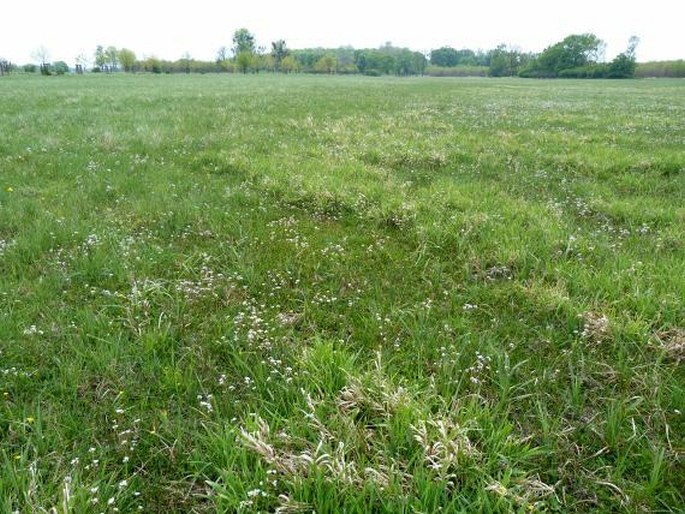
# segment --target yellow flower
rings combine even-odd
[[[31,416],[30,416],[26,418],[26,422],[30,424],[33,424],[35,422],[35,418]]]
[[[15,190],[11,187],[7,187],[6,190],[8,192],[12,192]]]

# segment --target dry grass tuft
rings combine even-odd
[[[295,501],[287,495],[281,494],[278,498],[280,505],[274,510],[275,514],[296,514],[308,512],[314,512],[311,506],[305,503]]]
[[[583,318],[583,328],[581,334],[580,334],[582,338],[590,342],[599,343],[607,341],[611,336],[611,325],[609,319],[606,315],[592,311],[588,311],[579,316]]]
[[[683,361],[685,361],[685,329],[680,327],[668,330],[659,332],[655,334],[655,337],[661,347],[669,358],[675,361],[679,364]]]

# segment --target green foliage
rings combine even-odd
[[[423,75],[427,66],[427,59],[422,53],[403,48],[394,47],[389,44],[387,44],[378,49],[363,49],[354,51],[354,62],[356,69],[361,73],[367,75],[379,76],[385,74],[392,74],[401,76],[412,75]]]
[[[395,64],[392,56],[386,52],[375,49],[367,49],[365,50],[356,50],[354,56],[354,62],[361,74],[381,76],[383,74],[391,74]]]
[[[290,73],[299,71],[299,65],[297,61],[293,55],[287,55],[282,61],[280,67],[281,71],[285,73]]]
[[[256,62],[256,58],[255,54],[249,51],[245,50],[237,54],[235,58],[235,63],[238,70],[242,73],[246,73],[255,69]]]
[[[465,66],[488,66],[488,55],[468,49],[457,50],[451,47],[443,47],[431,51],[430,56],[430,63],[434,66],[444,67]]]
[[[70,71],[69,67],[67,63],[63,61],[57,61],[53,63],[51,67],[53,71],[56,75],[63,75],[67,73]]]
[[[155,74],[159,74],[163,72],[165,68],[163,61],[154,56],[149,56],[141,63],[143,71]]]
[[[598,62],[605,44],[594,34],[584,34],[567,36],[564,40],[545,49],[540,55],[521,70],[520,75],[526,77],[556,77],[564,70],[581,68]]]
[[[136,61],[136,57],[135,53],[131,50],[126,48],[122,48],[118,53],[118,57],[122,67],[125,72],[133,72],[135,69]]]
[[[545,50],[538,58],[533,60],[519,72],[520,76],[530,78],[631,78],[635,75],[636,64],[635,51],[639,40],[635,37],[631,38],[627,50],[616,57],[609,64],[596,62],[602,47],[601,43],[595,36],[586,34],[582,36],[569,36],[564,41]]]
[[[114,46],[109,46],[105,51],[104,50],[105,54],[107,65],[111,71],[117,71],[119,64],[119,51]]]
[[[301,71],[319,73],[330,73],[332,69],[337,73],[349,74],[356,73],[375,76],[386,75],[419,75],[424,73],[427,63],[425,56],[419,52],[413,52],[405,48],[398,48],[388,44],[376,49],[354,49],[350,47],[343,47],[336,49],[309,49],[293,50],[292,55],[296,59]]]
[[[326,54],[317,61],[314,66],[314,71],[318,73],[322,73],[333,74],[337,71],[338,62],[336,56],[331,54]]]
[[[518,75],[519,71],[529,62],[531,58],[530,54],[526,54],[521,52],[517,49],[506,46],[508,45],[501,44],[489,53],[489,75],[495,77],[514,76]]]
[[[104,47],[101,45],[97,45],[94,55],[94,61],[96,66],[101,70],[102,70],[106,67],[108,60]]]
[[[562,70],[556,75],[560,78],[607,78],[609,71],[609,65],[602,63],[595,63],[584,66]]]
[[[459,63],[458,52],[454,48],[448,47],[443,47],[438,49],[432,50],[430,54],[430,62],[432,66],[451,67],[455,66]]]
[[[101,71],[110,72],[117,71],[120,62],[119,51],[113,46],[103,47],[103,45],[97,45],[94,55],[95,59],[94,60],[95,64]]]
[[[615,57],[609,65],[607,75],[608,78],[634,78],[636,67],[636,49],[640,39],[634,36],[630,40],[627,50]]]
[[[289,51],[286,44],[285,40],[279,40],[271,43],[272,47],[271,56],[273,59],[273,66],[275,71],[281,71],[282,67],[283,61],[289,54]]]
[[[256,51],[256,38],[247,28],[242,28],[235,31],[232,39],[233,45],[232,49],[233,53],[236,58],[242,54],[254,54]]]
[[[612,60],[608,67],[606,75],[607,78],[633,78],[637,66],[634,58],[632,58],[622,53]]]

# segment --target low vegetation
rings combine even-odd
[[[679,81],[574,81],[464,80],[252,75],[173,76],[102,74],[46,79],[15,75],[0,80],[4,108],[0,123],[0,424],[0,510],[4,512],[503,512],[678,512],[683,506],[685,291],[685,155],[685,85]]]
[[[638,63],[636,69],[635,77],[646,78],[663,78],[667,77],[672,78],[685,78],[685,60],[678,60],[674,61],[659,61],[643,63]]]

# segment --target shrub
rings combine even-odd
[[[561,78],[604,78],[609,76],[609,66],[605,64],[591,64],[585,66],[577,67],[560,71],[558,75]]]
[[[60,75],[64,75],[64,74],[69,72],[69,66],[63,61],[58,61],[54,63],[53,63],[52,67],[54,71],[55,74]]]

